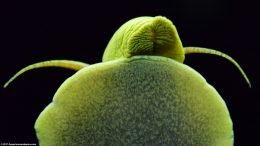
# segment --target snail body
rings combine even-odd
[[[212,49],[193,47],[183,47],[179,38],[178,34],[174,25],[165,17],[158,16],[156,17],[141,17],[133,19],[124,24],[113,36],[106,49],[103,56],[103,62],[91,65],[76,61],[60,60],[46,61],[30,65],[20,71],[4,85],[5,87],[19,75],[29,70],[37,68],[53,66],[69,68],[78,71],[61,85],[55,94],[53,100],[41,113],[35,123],[35,128],[40,145],[44,146],[85,145],[186,145],[215,146],[232,146],[234,141],[232,123],[226,104],[216,90],[196,71],[183,63],[186,54],[195,53],[204,53],[217,55],[225,58],[232,62],[239,70],[249,85],[251,86],[249,80],[239,65],[229,56],[221,52]]]
[[[103,63],[96,64],[82,69],[65,81],[58,90],[55,95],[52,102],[41,114],[37,120],[35,126],[41,145],[146,145],[219,145],[232,145],[233,140],[232,122],[225,104],[221,97],[212,86],[208,84],[200,74],[191,68],[174,60],[163,57],[149,56],[136,56],[128,59],[120,59]],[[79,87],[83,90],[78,91]],[[204,91],[202,92],[193,92],[195,91]]]

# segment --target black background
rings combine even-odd
[[[247,74],[252,83],[252,88],[250,89],[236,68],[229,62],[224,59],[210,55],[194,54],[186,57],[185,63],[192,67],[203,75],[207,80],[211,84],[215,87],[225,100],[233,120],[235,136],[235,146],[259,146],[259,121],[260,112],[259,97],[257,93],[259,88],[259,65],[258,58],[259,40],[258,6],[256,2],[248,1],[214,0],[202,0],[164,1],[163,0],[151,1],[121,1],[117,2],[109,1],[92,1],[83,3],[71,2],[54,3],[40,2],[12,2],[1,4],[1,24],[0,33],[1,37],[0,44],[1,50],[0,57],[1,61],[0,68],[0,85],[2,85],[15,73],[21,68],[33,63],[45,60],[58,59],[65,59],[78,60],[91,64],[101,62],[102,55],[105,48],[112,35],[123,23],[132,18],[140,16],[151,16],[162,15],[168,17],[176,26],[184,46],[197,46],[213,48],[228,54],[238,61]],[[45,68],[28,72],[21,76],[6,89],[0,89],[1,111],[0,143],[37,143],[37,141],[33,127],[35,121],[39,114],[51,101],[53,95],[62,82],[75,72],[59,68]]]

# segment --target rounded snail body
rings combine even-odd
[[[204,78],[197,72],[191,68],[174,60],[163,57],[147,56],[138,56],[127,59],[124,58],[97,64],[84,68],[68,79],[62,84],[56,93],[51,104],[41,113],[35,124],[35,128],[41,145],[45,146],[68,145],[153,145],[170,145],[231,146],[233,142],[233,136],[232,123],[226,105],[220,96],[214,88],[206,82]]]
[[[76,61],[64,60],[56,60],[46,61],[30,65],[22,69],[9,80],[3,87],[6,87],[17,77],[27,71],[33,69],[52,66],[68,68],[78,71],[78,72],[66,80],[57,91],[53,98],[53,102],[48,105],[40,115],[35,123],[35,127],[40,145],[44,146],[87,145],[180,145],[221,146],[233,146],[233,136],[232,121],[224,101],[215,89],[197,72],[183,63],[186,54],[197,53],[202,53],[211,54],[226,58],[237,67],[250,87],[251,83],[242,69],[236,61],[226,54],[212,49],[196,47],[183,47],[175,27],[170,20],[164,17],[158,16],[156,17],[141,17],[130,20],[119,28],[110,41],[104,53],[102,63],[91,65]]]

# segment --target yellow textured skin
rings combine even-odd
[[[232,58],[226,54],[213,49],[197,47],[183,47],[176,29],[170,20],[161,16],[154,17],[140,17],[132,19],[121,26],[115,33],[109,42],[103,55],[102,63],[91,65],[82,62],[70,60],[53,60],[40,62],[32,64],[22,69],[13,76],[4,86],[5,87],[20,75],[30,70],[45,67],[61,67],[79,71],[64,82],[58,90],[53,98],[53,102],[48,105],[40,115],[35,124],[38,139],[41,146],[67,146],[106,145],[104,146],[141,145],[155,146],[162,145],[185,146],[233,146],[233,135],[232,122],[227,108],[225,103],[217,92],[212,86],[208,84],[202,76],[194,70],[183,63],[187,54],[200,53],[216,55],[225,58],[235,65],[251,88],[251,84],[245,73],[237,62]]]
[[[233,145],[233,135],[232,124],[227,107],[222,99],[215,89],[210,85],[206,81],[200,74],[188,66],[173,60],[164,57],[148,56],[137,56],[126,59],[119,59],[96,64],[83,68],[64,82],[58,90],[55,95],[52,103],[48,105],[40,115],[36,122],[35,127],[39,140],[40,146],[64,146],[109,145],[113,146],[134,145],[146,145],[153,146],[164,145],[187,146],[229,146]]]

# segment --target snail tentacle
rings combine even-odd
[[[213,49],[198,47],[184,47],[185,52],[185,56],[187,54],[197,53],[210,54],[214,55],[219,56],[226,59],[236,66],[246,81],[250,88],[251,88],[251,83],[249,79],[241,67],[233,58],[228,55],[224,53]]]
[[[50,60],[48,61],[44,61],[32,64],[24,68],[19,71],[11,78],[4,84],[4,88],[5,88],[13,81],[19,76],[24,73],[30,70],[37,69],[37,68],[50,67],[58,67],[65,68],[77,71],[89,65],[87,64],[82,62],[70,60]]]

